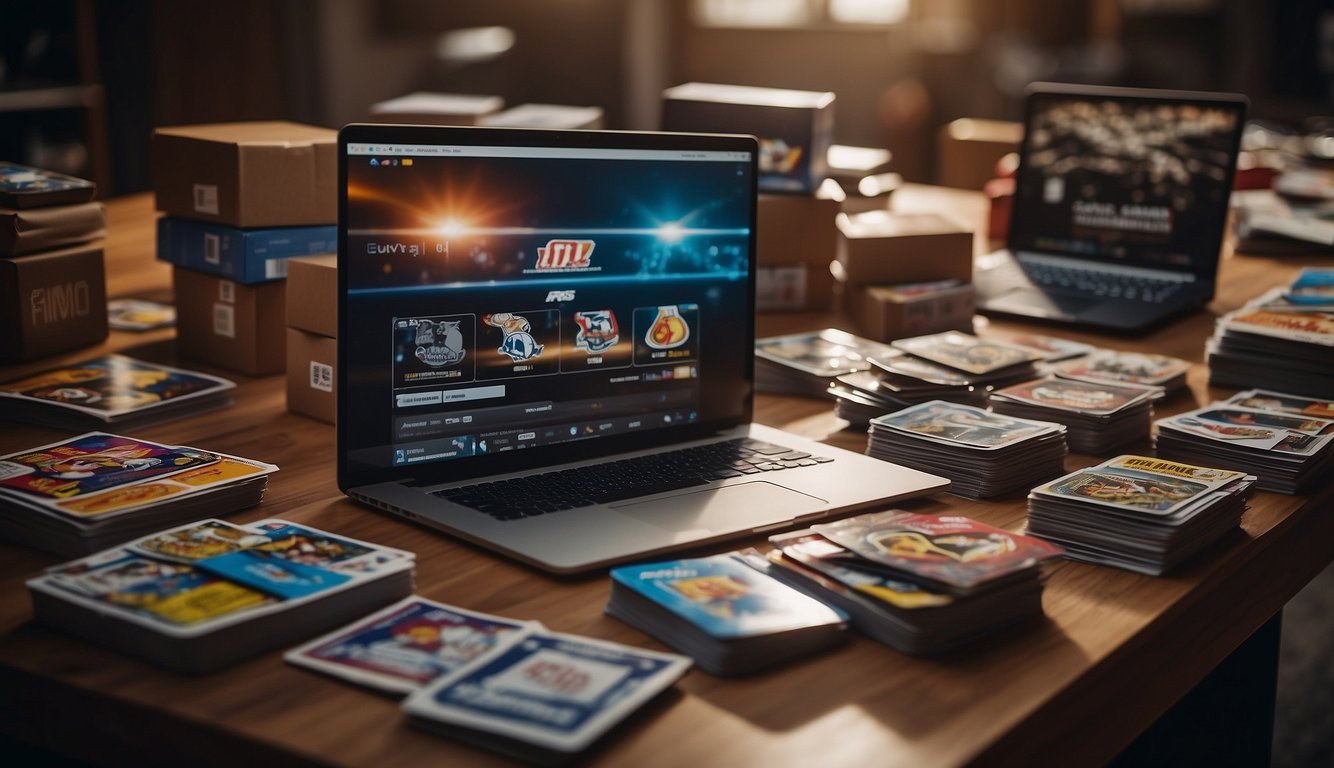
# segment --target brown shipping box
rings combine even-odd
[[[337,301],[338,291],[337,257],[333,254],[294,258],[288,260],[286,319],[287,326],[327,337],[336,337],[338,329]]]
[[[108,336],[107,303],[103,251],[99,243],[17,257],[0,257],[0,361],[10,363],[24,361],[100,343]]]
[[[841,208],[837,200],[810,196],[760,194],[757,207],[757,308],[761,311],[801,311],[827,308],[831,301],[833,282],[828,266],[835,256],[838,232],[834,221]]]
[[[336,375],[337,343],[336,339],[303,331],[295,328],[288,328],[286,332],[286,367],[287,371],[286,392],[288,410],[329,423],[335,423],[336,405]]]
[[[842,276],[849,284],[890,285],[949,279],[972,282],[974,233],[945,217],[927,213],[910,214],[876,211],[859,214],[843,214],[836,219],[839,232],[837,254]]]
[[[152,171],[157,209],[174,216],[246,228],[336,224],[337,217],[337,133],[331,129],[280,121],[162,127],[155,130],[152,140]]]
[[[917,284],[902,286],[872,286],[846,285],[846,299],[849,311],[863,335],[874,340],[887,342],[898,339],[958,329],[972,334],[975,303],[972,284],[946,281],[941,284]]]
[[[938,138],[938,157],[937,178],[940,185],[981,191],[987,181],[995,176],[997,163],[1006,154],[1019,151],[1024,132],[1023,123],[969,118],[960,118],[941,127]]]
[[[103,238],[106,232],[105,210],[101,202],[87,202],[74,204],[22,209],[0,208],[0,255],[17,255],[83,243]]]
[[[178,267],[173,269],[174,286],[177,311],[177,346],[179,355],[248,375],[263,375],[281,372],[285,369],[285,281],[278,281],[249,285]]]

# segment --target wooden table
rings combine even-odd
[[[744,679],[721,679],[695,670],[588,758],[597,765],[818,765],[1099,764],[1113,756],[1280,611],[1284,603],[1334,558],[1334,514],[1328,489],[1309,498],[1258,493],[1238,532],[1165,578],[1151,578],[1120,570],[1064,561],[1054,564],[1044,598],[1046,621],[938,659],[912,659],[862,637],[817,658]],[[34,624],[23,581],[58,559],[22,548],[0,544],[0,730],[14,739],[96,762],[291,763],[392,766],[505,764],[501,758],[408,727],[394,700],[294,667],[275,651],[207,677],[177,677]],[[263,505],[233,516],[238,522],[277,516],[417,553],[417,593],[429,598],[508,617],[540,620],[551,629],[659,649],[657,642],[602,613],[610,589],[606,576],[558,580],[350,502],[335,488],[333,428],[285,411],[282,376],[248,379],[231,375],[240,385],[235,407],[143,429],[140,437],[263,459],[280,465]],[[1209,310],[1133,341],[1078,333],[1065,335],[1102,346],[1163,352],[1199,362],[1215,317],[1294,274],[1299,262],[1225,254],[1219,295]],[[167,295],[170,270],[154,260],[152,198],[139,196],[109,202],[108,285],[112,297]],[[860,451],[865,435],[845,428],[827,401],[760,395],[757,420]],[[139,335],[117,332],[101,348],[0,370],[3,379],[113,349],[161,362],[177,362],[171,330]],[[1025,521],[1024,501],[978,502],[940,495],[909,506],[919,511],[961,513],[1016,531]],[[952,211],[971,222],[981,220],[981,198],[973,193],[910,186],[897,194],[896,207]],[[761,336],[847,323],[839,315],[761,316]],[[0,452],[11,452],[68,436],[56,430],[0,425]],[[1165,403],[1159,413],[1183,411],[1231,393],[1209,390],[1201,364],[1190,373],[1190,392]],[[1070,456],[1068,468],[1096,463],[1094,457]]]

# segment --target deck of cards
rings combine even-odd
[[[1259,489],[1283,493],[1300,493],[1329,481],[1334,463],[1334,403],[1281,393],[1253,390],[1235,395],[1231,400],[1157,421],[1156,453],[1166,459],[1227,467],[1257,475]]]
[[[1067,444],[1072,451],[1095,455],[1105,455],[1134,444],[1148,445],[1153,419],[1153,400],[1157,389],[1125,384],[1118,385],[1049,377],[993,391],[989,399],[994,413],[1059,423],[1067,427]]]
[[[757,551],[728,553],[709,557],[624,566],[611,569],[612,589],[606,612],[694,658],[697,665],[710,674],[727,676],[747,674],[828,648],[846,639],[847,616],[767,575],[768,563]]]
[[[931,401],[873,419],[870,424],[867,454],[894,463],[944,476],[951,480],[949,492],[971,498],[989,498],[1029,489],[1035,484],[1062,474],[1067,452],[1066,427],[1060,424],[1001,415],[975,407],[940,401]]]
[[[758,391],[781,394],[827,397],[829,387],[836,377],[870,368],[869,357],[890,352],[890,347],[833,328],[816,332],[758,339],[755,344],[755,384]]]
[[[455,739],[538,764],[566,764],[594,746],[607,732],[673,684],[689,669],[689,657],[646,650],[592,639],[529,628],[512,634],[486,653],[411,693],[401,706],[412,724]]]
[[[278,470],[273,464],[182,446],[171,446],[108,433],[92,432],[0,458],[0,537],[66,557],[86,555],[186,520],[231,513],[260,503],[267,487],[268,475]]]
[[[242,526],[212,518],[150,535],[129,544],[58,566],[27,582],[37,621],[179,673],[203,673],[326,630],[404,597],[412,592],[414,556],[408,552],[379,546],[282,520],[267,520]]]
[[[1151,457],[1122,455],[1097,466],[1077,471],[1033,490],[1029,496],[1028,533],[1061,545],[1071,559],[1119,567],[1153,576],[1163,574],[1238,527],[1256,478],[1241,471],[1202,467]]]
[[[1060,548],[1038,539],[1005,531],[962,516],[924,515],[892,510],[859,516],[805,530],[771,536],[771,575],[848,612],[855,629],[904,653],[916,655],[939,653],[960,647],[994,631],[1041,614],[1042,562],[1061,555]]]
[[[1206,358],[1209,368],[1211,385],[1226,387],[1259,387],[1318,398],[1334,399],[1334,378],[1329,372],[1334,369],[1334,270],[1308,268],[1287,288],[1279,288],[1262,295],[1239,310],[1219,319],[1214,336],[1206,343]]]
[[[1099,383],[1136,385],[1159,388],[1163,394],[1171,394],[1183,390],[1186,385],[1186,375],[1190,368],[1190,363],[1181,359],[1160,354],[1124,352],[1111,350],[1098,350],[1084,357],[1056,364],[1051,368],[1055,374],[1063,378]]]

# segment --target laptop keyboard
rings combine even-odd
[[[1086,268],[1073,268],[1047,264],[1023,264],[1023,273],[1036,285],[1051,289],[1066,289],[1100,297],[1117,298],[1155,303],[1160,303],[1170,298],[1187,284],[1179,281],[1157,280],[1143,276],[1099,271]]]
[[[597,504],[602,504],[704,484],[717,480],[827,463],[834,459],[792,450],[783,446],[748,437],[589,466],[543,473],[501,481],[486,482],[434,491],[434,495],[477,510],[500,520],[512,520]]]

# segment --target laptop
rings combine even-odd
[[[1026,99],[1025,128],[1006,250],[978,257],[974,278],[979,311],[1130,333],[1143,331],[1209,303],[1214,294],[1217,269],[1247,102],[1240,95],[1067,85],[1042,83],[1030,86]]]
[[[555,573],[575,573],[733,538],[787,528],[944,489],[947,480],[752,423],[755,274],[757,144],[753,137],[679,134],[350,124],[340,132],[338,444],[338,486],[358,501]]]

